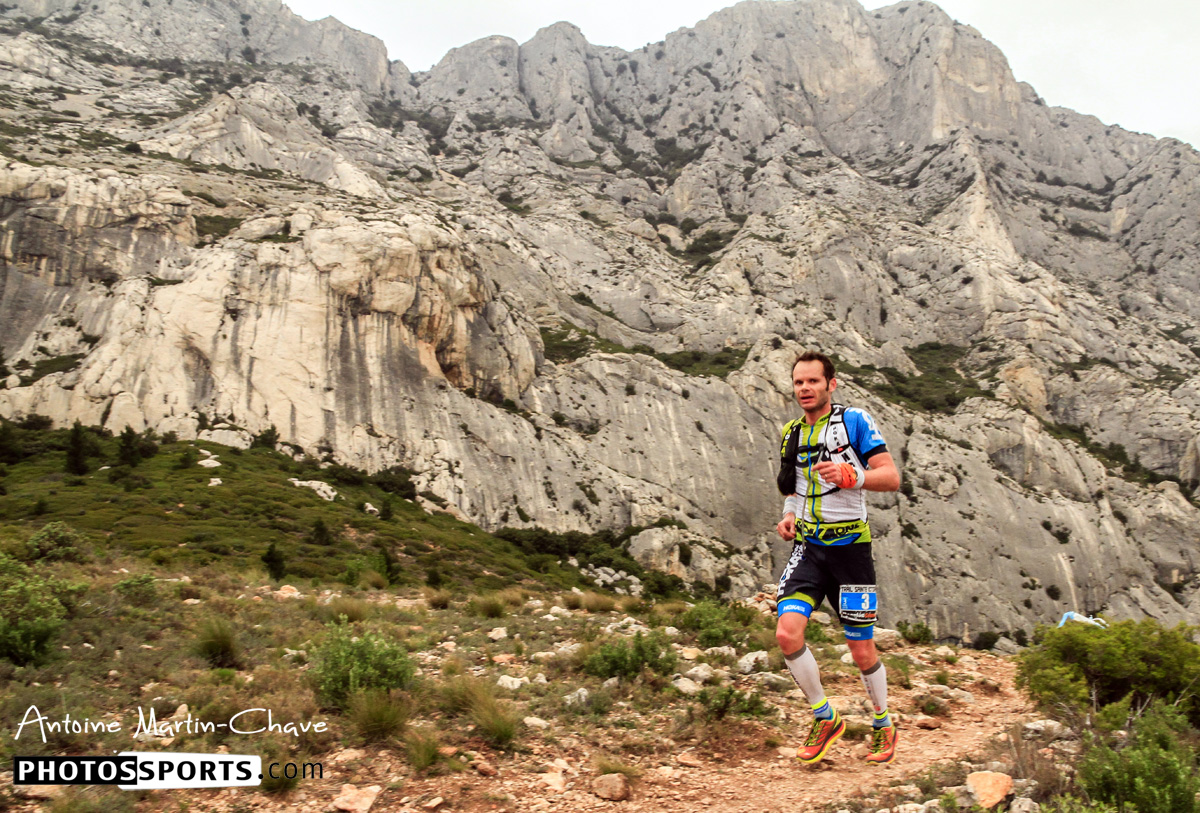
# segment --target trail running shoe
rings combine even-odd
[[[870,752],[866,758],[868,762],[875,764],[885,764],[890,762],[894,759],[897,739],[896,727],[894,725],[873,730]]]
[[[807,764],[815,763],[824,757],[830,746],[840,738],[845,732],[846,726],[844,721],[836,711],[831,720],[815,719],[808,737],[804,745],[798,749],[797,758],[800,762]]]

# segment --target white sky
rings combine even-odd
[[[1172,136],[1200,146],[1200,47],[1200,0],[1143,0],[1136,4],[1123,0],[942,0],[936,4],[961,23],[971,25],[1006,54],[1017,80],[1029,82],[1047,102],[1096,116],[1106,123],[1162,137]],[[609,0],[603,3],[572,0],[285,0],[294,12],[312,21],[330,15],[385,42],[391,59],[400,59],[411,71],[427,70],[452,48],[497,33],[525,42],[540,28],[565,19],[580,27],[590,42],[631,50],[662,39],[669,32],[692,25],[717,10],[733,4],[727,0]],[[866,7],[875,9],[892,3],[866,0]]]

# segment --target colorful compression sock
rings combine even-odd
[[[797,652],[790,654],[785,654],[785,662],[795,682],[805,695],[811,705],[818,719],[832,719],[833,713],[832,708],[827,701],[821,684],[818,665],[811,651],[805,645]]]
[[[867,694],[874,708],[873,721],[873,727],[880,728],[891,726],[892,724],[888,708],[886,669],[883,664],[882,660],[877,660],[876,664],[869,669],[860,673],[861,678]]]

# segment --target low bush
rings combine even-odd
[[[27,541],[27,557],[31,560],[60,561],[83,561],[85,557],[83,548],[87,541],[86,537],[64,522],[49,522],[38,531]]]
[[[613,610],[616,605],[616,599],[610,596],[595,592],[586,592],[581,598],[581,605],[583,609],[589,612],[608,612]]]
[[[1094,745],[1087,753],[1078,769],[1079,783],[1091,798],[1114,805],[1118,813],[1140,813],[1145,810],[1160,813],[1196,813],[1200,781],[1197,771],[1197,754],[1185,742],[1189,734],[1195,735],[1177,709],[1155,700],[1135,725],[1130,742],[1122,748],[1113,748],[1102,742]]]
[[[901,621],[897,624],[897,628],[906,642],[916,644],[930,644],[933,640],[932,630],[923,622],[918,622],[911,624]]]
[[[1065,707],[1081,711],[1093,703],[1099,708],[1128,698],[1139,704],[1157,697],[1175,703],[1192,724],[1200,726],[1200,701],[1195,687],[1200,686],[1200,646],[1191,639],[1192,629],[1184,625],[1167,629],[1151,619],[1139,621],[1121,621],[1105,629],[1082,624],[1069,624],[1060,628],[1039,629],[1040,643],[1020,655],[1017,680],[1042,707]]]
[[[720,720],[731,714],[761,717],[769,714],[771,709],[757,692],[744,693],[735,689],[731,685],[716,689],[704,689],[697,697],[705,711],[705,716],[712,720]]]
[[[18,665],[25,665],[38,662],[48,653],[51,641],[63,627],[78,594],[82,589],[58,580],[37,575],[26,565],[4,554],[0,554],[0,656]]]
[[[139,606],[144,606],[152,603],[157,599],[158,595],[155,578],[150,574],[140,574],[135,576],[131,576],[116,583],[112,589],[125,601],[132,605]]]
[[[356,637],[348,624],[337,624],[313,652],[314,664],[312,674],[316,692],[321,702],[333,708],[344,708],[351,694],[364,689],[408,689],[415,677],[415,666],[402,645],[387,639],[375,632],[366,632]]]
[[[677,656],[664,635],[656,632],[648,636],[638,633],[630,640],[615,640],[601,644],[585,661],[583,667],[585,672],[604,679],[615,677],[633,678],[642,673],[645,668],[662,675],[668,675],[673,671],[677,662]]]

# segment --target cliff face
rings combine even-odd
[[[375,40],[329,20],[308,24],[274,4],[108,4],[92,10],[21,0],[0,32],[0,76],[6,84],[0,183],[0,339],[8,372],[0,415],[40,414],[107,425],[246,438],[274,424],[286,441],[364,468],[409,465],[420,483],[479,524],[590,530],[678,518],[688,530],[658,529],[635,546],[653,565],[745,593],[772,576],[778,499],[773,484],[778,426],[793,415],[787,368],[798,347],[818,347],[839,356],[844,400],[872,410],[906,473],[903,493],[872,497],[887,620],[926,618],[944,635],[1025,626],[1072,608],[1175,620],[1200,618],[1200,515],[1193,500],[1200,473],[1200,330],[1196,329],[1200,155],[1182,143],[1125,132],[1069,110],[1046,107],[986,40],[925,2],[867,12],[850,0],[742,3],[634,53],[594,46],[563,22],[521,44],[496,36],[452,50],[432,71],[410,75]],[[161,40],[179,61],[146,61]]]

